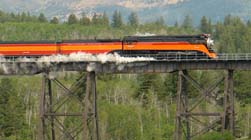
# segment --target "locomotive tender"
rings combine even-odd
[[[169,36],[127,36],[122,39],[106,39],[84,40],[77,40],[56,42],[54,41],[41,41],[19,42],[0,42],[0,54],[4,57],[36,57],[54,55],[68,55],[72,53],[76,53],[80,52],[93,54],[112,53],[117,53],[123,55],[130,56],[130,54],[137,55],[147,54],[168,55],[181,54],[193,56],[193,55],[197,55],[205,56],[209,58],[216,58],[216,54],[212,48],[213,42],[208,34],[201,34],[203,35]]]

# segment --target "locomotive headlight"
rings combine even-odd
[[[210,38],[208,38],[207,41],[207,46],[213,46],[214,44],[214,40],[213,40]]]

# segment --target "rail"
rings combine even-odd
[[[13,63],[18,62],[37,62],[35,63],[44,62],[100,62],[98,61],[102,62],[104,61],[101,59],[106,59],[104,62],[114,62],[122,60],[122,59],[128,59],[128,61],[126,60],[124,61],[127,62],[142,61],[146,62],[149,61],[160,61],[173,62],[194,61],[251,61],[251,53],[220,53],[222,54],[217,54],[217,58],[210,58],[207,56],[203,55],[199,55],[179,54],[129,54],[121,56],[115,55],[117,56],[111,56],[104,57],[104,56],[98,59],[97,58],[96,56],[90,55],[85,55],[87,56],[79,55],[81,56],[76,55],[74,58],[66,56],[57,56],[37,57],[36,58],[30,57],[4,57],[0,57],[0,63],[13,62]],[[111,58],[113,60],[108,60]]]

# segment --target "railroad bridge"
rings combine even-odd
[[[73,140],[81,133],[84,140],[91,138],[93,139],[100,140],[97,107],[96,78],[96,74],[104,73],[117,74],[140,73],[168,73],[178,71],[177,93],[176,96],[176,115],[174,139],[179,140],[185,139],[188,140],[195,136],[215,129],[228,130],[234,135],[235,133],[235,119],[233,83],[233,75],[234,71],[251,70],[251,54],[219,54],[217,59],[199,58],[191,58],[178,55],[171,59],[150,59],[132,62],[106,62],[90,61],[86,62],[80,61],[51,61],[50,63],[46,62],[26,61],[17,61],[9,59],[0,61],[0,71],[1,75],[29,75],[42,74],[42,89],[40,101],[40,134],[39,138],[42,140],[50,139],[54,140],[62,138],[61,136],[57,137],[54,131],[60,131],[63,136]],[[220,83],[224,83],[223,104],[222,111],[216,112],[196,112],[194,109],[204,100],[212,95],[214,90]],[[79,101],[82,108],[79,113],[69,113],[59,112],[61,106],[66,102],[68,98],[76,98],[74,91],[74,87],[83,85],[79,84],[86,79],[86,91],[84,101]],[[187,72],[192,70],[220,70],[225,71],[225,75],[214,81],[208,81],[212,83],[209,87],[204,88]],[[49,76],[51,72],[58,72],[60,71],[84,71],[87,73],[80,78],[77,82],[73,84],[73,88],[68,88],[58,80]],[[59,121],[58,117],[63,117],[61,116],[82,117],[82,121],[81,125],[77,127],[70,132],[66,130],[63,124]],[[195,122],[200,123],[200,121],[195,118],[200,117],[212,117],[216,118],[208,123],[199,132],[193,133],[191,131],[191,124]],[[199,98],[194,103],[189,102],[187,86],[188,82],[195,87],[200,94]],[[52,83],[53,83],[63,90],[68,97],[61,100],[52,99],[54,94],[52,88]]]

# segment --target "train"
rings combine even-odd
[[[39,41],[5,42],[0,42],[0,55],[4,57],[35,57],[55,55],[67,55],[80,52],[93,54],[116,53],[123,56],[123,55],[130,56],[130,55],[135,56],[139,55],[139,56],[148,54],[166,56],[171,55],[171,56],[179,54],[179,55],[200,56],[204,56],[208,58],[216,58],[217,56],[215,52],[212,48],[213,44],[212,40],[208,34],[201,34],[199,35],[189,35],[167,36],[127,36],[122,39],[104,39],[82,40],[76,40],[54,41]]]

